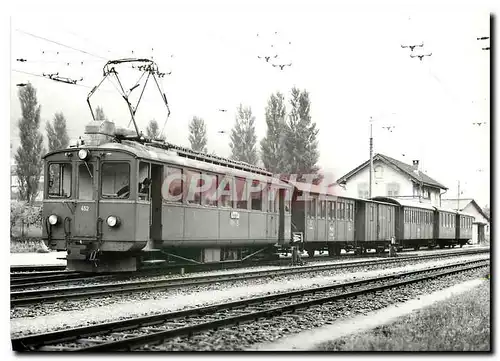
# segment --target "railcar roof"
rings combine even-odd
[[[389,197],[388,197],[379,196],[371,198],[374,200],[383,201],[390,203],[397,204],[404,207],[410,207],[423,209],[430,210],[434,211],[435,207],[429,204],[425,203],[415,202],[397,198]]]
[[[213,161],[203,157],[203,153],[199,153],[199,158],[194,155],[191,159],[190,157],[180,156],[176,149],[169,149],[161,148],[133,141],[124,140],[120,143],[114,142],[107,143],[97,146],[85,146],[77,148],[70,148],[46,154],[44,158],[56,153],[79,150],[77,149],[96,149],[101,151],[110,150],[125,152],[131,154],[137,158],[168,163],[180,166],[193,168],[210,172],[221,174],[225,174],[267,182],[272,180],[273,184],[278,185],[281,187],[292,188],[289,184],[280,180],[264,169],[256,167],[254,172],[251,168],[252,166],[242,162],[237,162],[229,160],[224,165],[224,158],[217,157],[213,157]],[[217,158],[221,164],[218,164]]]

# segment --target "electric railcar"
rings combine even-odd
[[[286,199],[293,186],[274,179],[266,170],[243,163],[203,154],[179,147],[149,140],[117,135],[113,123],[109,122],[97,130],[88,125],[86,133],[90,138],[78,147],[48,153],[45,157],[46,188],[44,194],[43,214],[44,220],[43,237],[51,248],[68,251],[67,263],[70,270],[97,272],[136,270],[138,262],[149,262],[148,258],[174,259],[197,263],[243,260],[261,253],[266,255],[275,244],[286,247],[290,239],[291,219],[290,201]],[[206,181],[211,184],[205,191],[197,193],[192,190]],[[252,187],[261,190],[249,192]]]

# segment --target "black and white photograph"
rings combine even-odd
[[[293,351],[326,356],[400,352],[427,353],[474,352],[493,353],[491,271],[493,184],[493,125],[495,12],[488,2],[445,5],[332,1],[192,1],[36,4],[42,11],[20,7],[5,17],[6,40],[4,69],[10,150],[10,251],[4,263],[10,265],[10,321],[5,348],[13,356],[67,352],[108,355],[124,352],[176,355],[244,354],[252,357]]]

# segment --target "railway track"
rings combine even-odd
[[[66,269],[66,265],[18,265],[14,266],[10,266],[10,271],[11,273],[18,272],[28,272],[49,271],[63,271]]]
[[[108,274],[100,275],[90,274],[83,274],[79,272],[65,271],[43,271],[41,272],[31,272],[27,274],[23,273],[17,274],[11,274],[10,281],[11,289],[31,287],[43,285],[49,285],[63,282],[83,280],[105,278],[111,276]]]
[[[164,290],[170,288],[192,286],[207,284],[218,282],[227,282],[267,277],[273,277],[294,274],[309,272],[317,272],[371,265],[391,264],[414,260],[427,260],[435,258],[445,258],[454,257],[462,255],[472,255],[487,252],[484,250],[475,250],[475,252],[468,251],[451,253],[377,259],[368,261],[365,260],[346,263],[324,264],[317,264],[308,266],[294,267],[288,267],[279,269],[259,271],[253,271],[242,273],[234,273],[214,275],[209,276],[205,275],[190,277],[181,277],[158,280],[135,281],[118,283],[110,283],[95,285],[75,287],[34,290],[11,292],[11,307],[61,300],[74,299],[122,293],[155,290]]]
[[[106,323],[11,339],[13,351],[82,351],[87,352],[126,351],[165,342],[176,337],[190,336],[198,332],[213,330],[246,322],[255,322],[316,305],[333,302],[369,293],[374,293],[436,278],[490,266],[488,260],[476,260],[456,264],[371,278],[352,282],[305,289],[252,298],[231,302],[173,312]]]

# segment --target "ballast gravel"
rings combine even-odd
[[[486,255],[474,255],[436,261],[413,263],[390,268],[385,265],[380,265],[378,270],[376,265],[359,267],[355,269],[336,270],[327,272],[309,273],[270,278],[249,280],[192,287],[159,292],[152,291],[136,293],[34,305],[26,307],[17,307],[11,310],[11,335],[14,337],[94,324],[155,314],[247,298],[253,296],[265,295],[310,287],[344,282],[382,275],[422,269],[443,265],[458,263],[468,260],[484,259]]]
[[[63,311],[76,311],[90,308],[89,312],[93,312],[94,308],[120,304],[125,313],[129,305],[136,310],[137,305],[131,305],[127,303],[140,300],[143,305],[153,300],[153,304],[149,303],[151,309],[144,308],[145,312],[161,308],[160,301],[169,298],[162,302],[168,307],[173,297],[175,307],[177,298],[183,295],[191,295],[196,293],[197,297],[189,300],[186,307],[200,305],[204,303],[191,303],[195,301],[203,301],[213,296],[209,292],[214,291],[229,292],[241,298],[256,295],[269,294],[282,291],[327,284],[331,282],[338,282],[365,277],[371,277],[385,272],[394,273],[408,270],[419,269],[438,264],[449,264],[462,259],[481,259],[487,256],[483,254],[423,262],[419,260],[405,261],[395,261],[397,267],[385,264],[365,265],[343,269],[324,271],[307,272],[293,275],[287,275],[229,282],[215,282],[211,284],[192,286],[161,291],[157,290],[118,294],[111,294],[107,296],[97,296],[86,299],[63,300],[26,306],[21,306],[11,309],[11,319],[46,316]],[[222,301],[233,299],[227,296],[218,300]],[[115,308],[111,312],[115,313],[116,317],[120,317]],[[168,309],[175,310],[180,308]]]
[[[361,314],[366,315],[370,312],[410,300],[469,280],[484,276],[488,271],[484,269],[478,269],[429,281],[422,282],[398,288],[378,292],[374,294],[361,295],[355,298],[332,302],[300,310],[294,313],[234,326],[223,327],[216,331],[212,330],[198,333],[189,337],[178,337],[156,345],[145,345],[136,351],[242,351],[255,349],[255,345],[273,342],[285,336],[316,328],[351,318]]]

